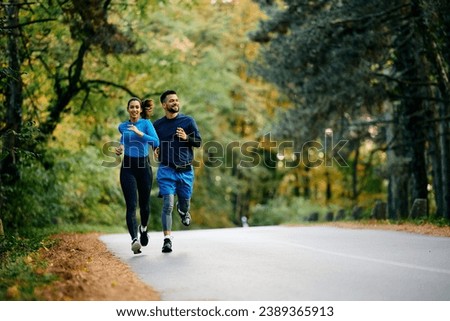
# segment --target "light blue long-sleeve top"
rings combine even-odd
[[[153,148],[159,147],[159,139],[153,125],[149,120],[145,119],[140,119],[134,123],[130,121],[126,121],[120,124],[118,127],[119,132],[122,134],[120,141],[121,144],[124,145],[124,155],[131,157],[147,157],[149,153],[149,144]],[[140,131],[145,134],[141,137],[128,128],[130,125],[134,125]]]

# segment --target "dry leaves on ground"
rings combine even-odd
[[[105,245],[99,239],[99,233],[92,233],[88,234],[59,234],[53,237],[58,241],[49,249],[41,249],[41,258],[48,262],[48,268],[46,272],[56,274],[60,279],[49,286],[35,290],[40,300],[57,301],[67,300],[74,301],[139,301],[160,300],[159,294],[143,282],[131,271],[129,267],[108,251]]]

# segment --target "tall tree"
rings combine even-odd
[[[20,186],[20,153],[34,153],[45,150],[45,145],[64,115],[71,112],[71,104],[76,99],[80,99],[80,110],[85,105],[90,93],[102,87],[116,87],[129,93],[133,93],[126,86],[111,78],[97,78],[100,73],[85,70],[85,60],[97,59],[97,65],[101,65],[103,57],[110,55],[137,53],[131,35],[126,34],[108,20],[108,14],[111,4],[111,0],[92,0],[56,2],[44,0],[26,3],[15,0],[0,3],[0,8],[4,14],[0,30],[2,37],[0,43],[2,48],[0,56],[2,60],[1,101],[5,109],[0,111],[0,132],[2,136],[0,166],[0,204],[3,215],[6,211],[7,200],[17,194],[16,186]],[[22,126],[30,120],[39,130],[39,137],[32,137],[26,133],[30,127]],[[21,216],[10,215],[7,217],[15,219]]]
[[[428,115],[432,115],[433,121],[428,123],[430,135],[429,143],[431,148],[433,185],[434,185],[438,216],[443,218],[450,219],[450,129],[448,123],[449,115],[450,93],[450,84],[449,80],[450,66],[450,40],[448,36],[450,28],[450,18],[448,14],[450,7],[449,1],[441,1],[435,0],[431,1],[415,0],[413,2],[416,8],[420,9],[420,16],[417,20],[417,26],[418,32],[423,38],[425,56],[423,60],[423,66],[429,70],[430,80],[434,84],[428,88],[429,96],[435,98],[427,103],[428,109]]]
[[[343,2],[330,0],[313,2],[295,1],[283,2],[283,7],[274,1],[256,1],[267,11],[269,19],[262,21],[260,27],[252,36],[255,41],[268,44],[262,52],[263,63],[258,66],[258,70],[267,80],[272,81],[291,98],[297,106],[286,114],[281,132],[305,140],[312,133],[315,139],[317,134],[309,124],[313,123],[317,129],[338,126],[346,114],[358,114],[360,120],[368,116],[379,120],[378,126],[382,126],[385,121],[392,122],[392,141],[387,142],[387,147],[395,152],[387,154],[391,157],[389,200],[391,216],[398,218],[408,216],[409,199],[427,198],[427,184],[424,131],[427,122],[437,120],[424,118],[424,101],[433,101],[434,97],[425,95],[426,90],[437,76],[436,70],[448,71],[448,66],[426,73],[422,64],[424,57],[421,53],[427,46],[417,24],[431,14],[430,8],[436,8],[437,1],[432,6],[416,1],[387,1],[369,2],[356,0]],[[393,102],[392,118],[387,118],[383,110],[384,102]],[[405,190],[411,191],[405,198]],[[410,178],[414,184],[409,185]]]
[[[70,110],[69,103],[83,91],[88,96],[91,89],[99,85],[109,85],[119,87],[130,92],[127,88],[108,79],[87,79],[83,77],[83,69],[87,54],[95,52],[97,47],[102,55],[132,53],[138,52],[133,48],[134,42],[108,21],[108,11],[111,1],[103,0],[67,1],[60,4],[44,1],[27,4],[22,4],[12,0],[1,5],[3,10],[7,13],[7,18],[3,31],[8,33],[8,38],[6,55],[12,75],[7,79],[5,100],[7,108],[5,123],[2,122],[2,133],[11,128],[18,132],[22,121],[23,102],[25,98],[30,105],[37,106],[41,95],[47,95],[45,110],[41,107],[37,107],[40,113],[38,123],[41,135],[45,139],[50,136],[61,119],[62,115]],[[10,155],[1,163],[4,170],[11,162],[14,146],[13,136],[8,135],[2,149]],[[43,92],[39,87],[33,86],[30,81],[41,81],[42,87],[53,82],[53,94]],[[26,97],[22,88],[24,72],[27,72],[27,80]],[[59,15],[63,19],[56,19]]]
[[[1,151],[0,166],[0,182],[2,182],[2,177],[10,182],[16,180],[18,175],[17,165],[18,159],[17,149],[19,144],[17,137],[17,133],[21,132],[22,122],[22,111],[23,93],[21,63],[19,51],[20,30],[19,27],[19,15],[20,5],[18,1],[14,0],[9,1],[1,6],[5,19],[0,31],[6,36],[6,42],[4,45],[6,55],[1,58],[7,60],[4,66],[6,66],[3,72],[2,86],[1,91],[5,98],[5,103],[6,109],[5,114],[1,113],[4,118],[0,132],[3,137],[3,150]]]

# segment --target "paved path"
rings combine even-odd
[[[131,267],[136,274],[161,294],[162,300],[177,301],[191,300],[246,301],[262,300],[269,301],[316,301],[320,300],[333,301],[400,300],[439,301],[450,300],[450,238],[425,236],[410,233],[376,230],[358,230],[329,227],[251,227],[241,228],[177,231],[173,233],[174,252],[167,254],[161,253],[162,233],[150,233],[150,243],[140,255],[132,255],[128,234],[115,234],[105,235],[100,238],[114,254]]]

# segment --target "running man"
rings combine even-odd
[[[167,253],[172,252],[172,240],[171,236],[172,224],[172,213],[176,194],[177,200],[176,206],[183,225],[189,226],[191,222],[190,205],[190,201],[192,196],[194,179],[194,172],[192,164],[194,156],[193,148],[201,146],[201,137],[195,121],[192,117],[180,113],[180,103],[177,94],[174,90],[166,90],[160,97],[160,101],[166,115],[155,121],[153,125],[158,135],[160,142],[160,147],[156,149],[156,155],[160,163],[157,174],[157,180],[160,191],[160,195],[163,199],[163,206],[161,215],[164,238],[162,252]]]

